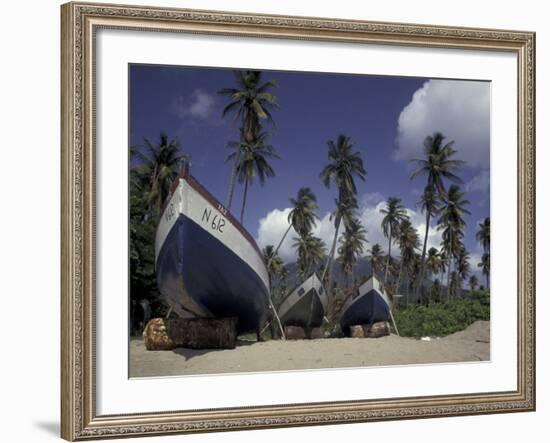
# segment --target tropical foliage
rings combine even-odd
[[[156,283],[154,264],[155,253],[154,244],[156,225],[165,200],[169,194],[173,182],[181,166],[181,162],[187,158],[180,147],[177,139],[170,139],[166,134],[161,133],[157,144],[145,139],[143,145],[136,145],[131,147],[131,160],[129,192],[130,196],[129,250],[130,262],[130,296],[132,306],[145,299],[151,306],[153,315],[163,314],[166,308],[161,301]]]
[[[240,215],[240,222],[243,223],[244,219],[244,214],[248,192],[248,188],[253,182],[254,177],[258,177],[259,183],[263,186],[267,178],[275,177],[275,173],[269,162],[270,159],[277,159],[279,158],[273,146],[267,143],[270,134],[263,132],[255,133],[262,127],[258,125],[254,131],[254,136],[250,141],[248,139],[240,142],[237,147],[226,159],[233,161],[235,165],[235,172],[238,182],[244,185],[242,207]]]
[[[132,185],[137,186],[134,190],[142,196],[146,196],[149,211],[154,217],[158,219],[163,204],[170,192],[171,186],[181,167],[182,161],[188,157],[182,153],[177,139],[170,140],[166,133],[161,133],[157,144],[154,144],[147,139],[144,139],[144,146],[133,146],[131,152],[131,156],[135,164],[131,171],[131,177]]]
[[[321,263],[326,253],[326,244],[319,238],[314,236],[311,232],[308,232],[303,235],[294,239],[294,246],[298,252],[298,274],[301,280],[303,280],[308,277],[311,272]]]
[[[416,278],[417,256],[416,250],[419,248],[420,242],[418,234],[408,217],[405,217],[398,226],[397,233],[397,239],[401,255],[400,268],[395,291],[397,292],[401,285],[403,274],[406,274],[409,285],[410,286]],[[407,291],[407,304],[409,301],[409,291]]]
[[[367,241],[367,231],[361,224],[359,220],[352,220],[347,226],[340,240],[341,245],[338,250],[340,264],[344,273],[348,276],[349,282],[349,286],[352,287],[354,283],[354,267],[358,259],[365,251],[365,245]]]
[[[382,248],[380,244],[376,243],[372,247],[369,251],[369,258],[371,266],[372,272],[377,275],[379,275],[381,271],[383,264],[384,258],[384,254]]]
[[[386,202],[386,207],[380,210],[380,212],[385,215],[382,221],[382,227],[384,235],[388,240],[388,252],[384,276],[384,281],[386,285],[388,282],[388,273],[391,256],[391,249],[394,236],[398,234],[400,224],[408,218],[406,210],[402,204],[400,198],[394,197],[390,197]]]
[[[326,268],[328,275],[328,290],[331,291],[333,280],[333,266],[340,227],[342,220],[347,230],[354,218],[357,207],[357,202],[356,198],[357,190],[355,179],[358,178],[363,181],[366,179],[366,173],[360,151],[353,151],[353,146],[349,137],[341,133],[335,141],[330,140],[327,142],[328,148],[328,163],[323,169],[320,174],[321,181],[329,189],[332,183],[336,186],[338,194],[336,202],[336,210],[334,214],[334,224],[335,230],[331,248]]]
[[[240,125],[240,139],[237,145],[232,143],[231,147],[235,148],[232,157],[233,164],[226,208],[231,211],[235,180],[241,160],[241,147],[257,145],[260,132],[260,120],[273,121],[271,110],[277,106],[277,100],[272,91],[277,85],[275,81],[269,80],[263,83],[263,73],[259,71],[234,71],[236,86],[221,89],[218,93],[229,98],[229,102],[222,111],[222,117],[233,114],[235,119]]]
[[[448,261],[447,272],[447,299],[449,300],[451,292],[451,274],[454,267],[453,265],[458,259],[461,252],[464,248],[463,242],[465,223],[464,215],[471,213],[465,208],[470,202],[463,198],[465,193],[461,191],[458,185],[452,184],[443,201],[438,222],[438,230],[442,230],[442,251]]]
[[[316,212],[318,208],[317,200],[315,195],[310,188],[304,187],[299,189],[296,198],[290,198],[290,203],[292,204],[292,208],[288,216],[288,221],[289,225],[277,246],[275,252],[278,252],[289,232],[292,227],[298,235],[303,236],[312,230],[318,218]]]
[[[479,230],[476,234],[476,238],[479,242],[484,250],[484,254],[482,256],[481,261],[478,265],[479,268],[481,268],[482,273],[486,279],[486,287],[489,288],[490,260],[490,218],[487,216],[479,226]]]
[[[456,299],[448,303],[436,303],[426,306],[419,304],[412,304],[406,307],[399,309],[394,312],[395,321],[399,326],[399,331],[402,336],[419,337],[429,336],[434,337],[442,337],[463,330],[473,323],[480,320],[486,321],[490,320],[490,313],[489,292],[477,290],[467,293],[464,298]]]

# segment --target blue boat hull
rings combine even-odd
[[[375,290],[371,290],[366,294],[349,306],[342,315],[340,322],[341,327],[343,332],[348,334],[350,326],[355,325],[371,325],[376,322],[386,321],[390,321],[390,313],[389,306],[381,295]]]
[[[179,214],[178,218],[169,232],[160,250],[156,264],[157,281],[161,293],[173,302],[180,302],[183,308],[198,316],[229,317],[238,317],[238,333],[260,329],[267,319],[269,300],[268,289],[255,271],[234,252],[200,226],[183,214]]]

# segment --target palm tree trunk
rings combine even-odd
[[[421,262],[422,263],[420,277],[416,287],[416,295],[418,295],[419,290],[421,286],[423,286],[424,281],[425,269],[425,260],[427,245],[427,241],[429,233],[430,213],[427,209],[426,222],[426,227],[423,248]],[[422,293],[420,297],[422,301]]]
[[[402,274],[403,264],[403,256],[401,259],[398,277],[397,282],[396,293],[399,293]],[[409,295],[407,290],[406,301],[406,305],[410,304],[409,303]]]
[[[489,289],[490,289],[489,284],[489,273],[487,273],[486,276],[486,288]]]
[[[241,225],[243,224],[245,207],[246,203],[247,194],[248,188],[248,180],[249,179],[245,180],[245,186],[244,190],[242,207],[241,211],[240,220]]]
[[[238,162],[238,156],[236,156],[234,162],[232,169],[230,178],[230,182],[226,208],[229,212],[231,209],[235,182],[237,166]]]
[[[289,232],[292,227],[292,224],[290,224],[280,241],[275,250],[272,256],[272,257],[276,256],[285,239]]]
[[[384,283],[386,286],[387,282],[387,277],[389,266],[391,255],[391,247],[392,233],[392,229],[390,225],[389,245],[388,246],[388,255],[386,263],[385,271],[384,276]]]
[[[451,283],[450,279],[452,264],[452,260],[450,260],[449,263],[447,273],[447,302],[450,302],[450,295]]]
[[[331,249],[325,270],[325,273],[328,272],[328,280],[327,284],[328,288],[327,291],[332,297],[332,291],[333,267],[334,257],[336,250],[336,246],[341,219],[339,216],[335,224],[335,232]],[[321,279],[323,282],[324,274]]]
[[[449,240],[449,252],[451,256],[449,259],[448,267],[447,272],[447,302],[450,302],[450,278],[452,263],[453,260],[451,251],[453,243],[452,229],[451,231],[450,229]]]

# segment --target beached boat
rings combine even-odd
[[[391,321],[390,305],[391,305],[390,299],[384,291],[378,279],[373,275],[360,286],[355,294],[349,297],[343,306],[341,312],[340,325],[344,334],[349,334],[349,328],[353,325],[371,325],[376,322]]]
[[[202,317],[238,317],[237,328],[239,332],[258,330],[266,321],[269,304],[269,293],[268,272],[261,253],[253,238],[231,214],[185,169],[178,177],[169,196],[156,232],[155,251],[155,264],[158,287],[169,306],[181,317],[197,316]]]
[[[294,289],[289,294],[281,303],[277,311],[280,319],[283,326],[320,327],[322,323],[326,310],[328,302],[328,297],[320,280],[316,273],[314,273]]]

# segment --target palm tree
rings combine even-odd
[[[282,260],[277,253],[272,245],[267,245],[262,251],[264,259],[268,269],[269,282],[271,287],[274,277],[281,274],[284,264]]]
[[[244,220],[244,214],[248,190],[249,185],[253,183],[253,178],[257,175],[261,186],[265,183],[266,178],[273,177],[275,173],[268,160],[279,158],[273,146],[266,143],[270,135],[262,131],[254,138],[250,142],[246,141],[240,143],[240,154],[236,150],[228,156],[227,160],[235,160],[238,156],[238,162],[236,168],[236,172],[239,183],[244,184],[243,202],[240,217],[241,225]]]
[[[476,275],[471,275],[468,282],[470,287],[471,292],[472,291],[475,291],[478,285],[478,279]]]
[[[459,253],[457,260],[457,270],[459,281],[459,287],[462,292],[462,288],[463,290],[462,284],[468,277],[471,271],[470,264],[470,255],[463,247]]]
[[[309,187],[304,187],[299,189],[296,198],[291,198],[290,201],[293,207],[288,216],[289,225],[275,250],[277,254],[291,228],[295,230],[298,235],[303,235],[312,230],[318,217],[316,211],[318,208],[316,196]]]
[[[218,93],[229,97],[230,101],[223,110],[222,117],[234,112],[236,120],[240,121],[241,126],[240,130],[241,134],[240,141],[249,144],[253,143],[255,136],[258,132],[258,128],[260,120],[264,120],[273,121],[270,110],[278,105],[276,98],[270,91],[277,86],[276,82],[272,80],[262,83],[262,77],[263,75],[261,71],[235,71],[236,87],[230,88],[224,88]],[[231,175],[227,205],[227,210],[231,209],[234,187],[234,183],[237,173],[237,169],[240,159],[240,152],[238,149],[235,156]]]
[[[443,266],[442,259],[441,255],[437,249],[432,247],[428,250],[428,254],[427,256],[425,266],[426,264],[426,271],[429,276],[440,273]]]
[[[425,270],[426,265],[425,261],[427,244],[429,234],[430,222],[431,218],[437,215],[439,208],[438,206],[439,198],[433,187],[427,186],[424,191],[419,202],[421,208],[421,212],[426,214],[426,223],[424,239],[421,260],[421,268],[419,284],[416,288],[416,292],[418,295],[418,291],[424,282]]]
[[[411,175],[411,180],[420,175],[427,175],[427,183],[426,187],[430,192],[437,193],[440,198],[444,198],[447,194],[444,184],[444,178],[455,183],[462,183],[462,180],[455,174],[465,162],[451,158],[458,152],[453,148],[454,140],[444,144],[445,137],[441,132],[437,132],[432,135],[425,138],[424,143],[424,149],[425,157],[422,159],[413,159],[412,161],[416,162],[418,167]]]
[[[453,147],[454,141],[444,144],[445,137],[441,132],[437,132],[432,135],[425,138],[423,143],[425,157],[422,159],[417,159],[411,160],[417,163],[417,168],[411,175],[411,179],[421,175],[425,175],[427,179],[425,189],[420,202],[423,213],[426,213],[426,228],[422,256],[421,285],[423,281],[425,270],[425,257],[431,217],[436,215],[438,208],[438,200],[446,198],[446,191],[444,183],[444,179],[457,183],[462,183],[462,181],[455,173],[459,171],[464,161],[453,159],[457,151]]]
[[[462,240],[464,236],[463,229],[466,224],[463,215],[471,213],[464,207],[471,202],[463,198],[464,194],[457,185],[452,184],[449,189],[440,211],[440,217],[438,221],[438,230],[442,230],[442,250],[448,260],[447,293],[448,301],[450,298],[450,277],[453,259],[457,259],[460,252],[463,247]]]
[[[419,235],[408,217],[401,221],[397,230],[397,238],[401,254],[401,261],[399,275],[397,283],[397,290],[399,290],[403,269],[405,269],[409,278],[409,284],[412,279],[416,280],[419,277],[414,274],[416,251],[420,245]],[[407,304],[409,301],[409,295],[407,292]]]
[[[357,203],[355,197],[357,190],[355,183],[355,177],[365,181],[366,174],[360,152],[352,152],[353,146],[348,136],[340,134],[335,142],[331,140],[327,141],[328,149],[328,158],[329,162],[323,169],[320,174],[321,181],[328,189],[333,182],[336,186],[338,191],[337,210],[334,218],[335,232],[325,272],[328,272],[328,284],[329,292],[332,288],[333,263],[336,250],[336,246],[340,225],[343,218],[346,224],[350,218],[348,215],[353,212],[353,207],[357,208]]]
[[[274,305],[273,299],[274,295],[272,289],[273,279],[275,275],[279,275],[283,282],[286,277],[287,270],[283,262],[274,249],[272,245],[268,245],[262,250],[264,261],[267,265],[270,290],[269,306],[273,316],[277,322],[283,340],[286,339],[282,325]]]
[[[341,246],[338,250],[340,260],[343,272],[347,275],[350,280],[348,285],[352,288],[354,279],[353,271],[358,259],[364,252],[364,246],[367,241],[367,232],[359,220],[353,220],[346,229],[343,235],[340,239]]]
[[[407,266],[406,266],[408,278],[408,293],[412,293],[418,284],[418,280],[420,275],[421,261],[420,263],[421,256],[413,250],[409,258],[407,258]],[[421,298],[414,301],[417,302],[422,302]],[[418,247],[420,246],[420,242],[418,239]]]
[[[483,222],[478,225],[479,228],[476,234],[476,238],[483,247],[484,252],[489,252],[490,248],[490,218],[486,217]]]
[[[481,261],[478,265],[479,268],[481,268],[482,272],[486,279],[486,287],[489,288],[489,284],[490,264],[490,256],[489,252],[485,252],[482,256]]]
[[[386,208],[379,210],[384,216],[382,222],[382,226],[385,238],[388,238],[388,252],[384,277],[384,283],[387,284],[388,269],[391,256],[391,248],[393,237],[396,233],[397,235],[400,223],[408,217],[406,210],[401,203],[401,199],[394,197],[389,197],[386,202]]]
[[[398,280],[401,269],[402,271],[401,265],[401,261],[396,259],[392,257],[389,262],[388,275],[388,282],[395,283],[393,284],[398,283]],[[397,293],[399,289],[397,285],[395,291]]]
[[[173,180],[176,178],[181,165],[181,161],[189,157],[182,153],[177,139],[170,140],[166,134],[161,132],[158,144],[151,143],[148,139],[144,139],[145,147],[137,146],[133,147],[131,155],[141,163],[140,172],[148,177],[149,190],[147,199],[150,208],[156,218],[160,217],[163,204],[170,192]]]
[[[314,236],[311,232],[308,232],[304,235],[294,238],[294,246],[298,251],[298,261],[299,275],[303,281],[315,267],[320,264],[326,253],[326,244],[319,238]]]
[[[436,278],[433,282],[431,288],[431,293],[430,300],[437,300],[439,303],[441,300],[441,285],[440,280]]]
[[[484,251],[481,262],[477,266],[481,267],[483,275],[486,277],[487,288],[489,288],[490,257],[490,218],[486,217],[483,222],[478,225],[479,228],[476,234],[476,238],[481,245]]]
[[[455,270],[451,272],[450,277],[450,286],[451,292],[454,298],[456,295],[457,290],[459,283],[459,281],[458,272]]]
[[[369,258],[371,266],[372,273],[375,275],[380,272],[380,270],[382,263],[384,257],[382,248],[380,244],[376,243],[372,247],[369,251],[370,256]]]

